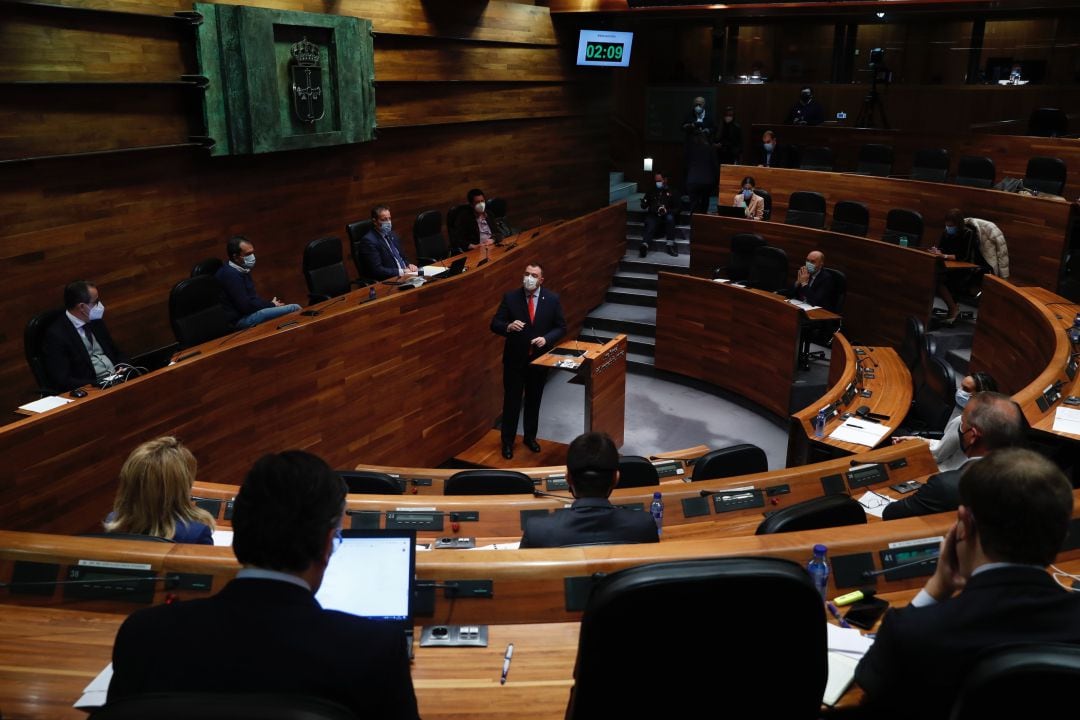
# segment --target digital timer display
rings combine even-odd
[[[595,30],[580,30],[577,63],[584,66],[625,67],[629,65],[633,37],[633,33]]]
[[[586,59],[592,60],[611,61],[621,61],[624,53],[624,45],[620,43],[594,42],[588,42],[586,45]]]

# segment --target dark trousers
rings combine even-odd
[[[674,243],[676,224],[676,219],[674,213],[668,213],[663,217],[659,217],[653,214],[648,215],[645,220],[643,243],[648,243],[650,239],[657,235],[660,227],[663,226],[667,242],[670,244]]]
[[[690,198],[691,207],[690,208],[691,213],[704,213],[708,211],[710,197],[715,189],[715,184],[699,183],[691,183],[687,185],[687,191]]]
[[[516,439],[519,415],[522,407],[522,400],[524,396],[524,422],[523,435],[525,440],[535,440],[538,429],[539,410],[547,374],[546,368],[529,365],[524,367],[504,364],[504,395],[501,430],[502,443],[511,445]]]

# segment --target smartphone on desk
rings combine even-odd
[[[889,601],[875,597],[871,597],[851,605],[844,617],[847,622],[853,626],[870,631],[889,606]]]

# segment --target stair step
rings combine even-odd
[[[638,256],[637,248],[635,247],[620,261],[619,270],[644,274],[646,273],[656,276],[661,271],[682,274],[689,274],[689,254],[681,254],[675,258],[663,252],[649,255],[643,259]]]
[[[971,352],[970,347],[967,348],[957,348],[947,351],[945,358],[946,362],[954,368],[961,377],[968,375],[968,370],[970,363]]]
[[[625,176],[625,172],[619,172],[613,171],[609,173],[609,186],[618,184],[624,182]]]
[[[620,269],[615,274],[612,281],[613,287],[622,288],[630,288],[650,290],[656,292],[658,277],[656,272],[625,271]]]
[[[632,288],[610,288],[606,294],[606,301],[610,303],[618,303],[622,304],[643,306],[655,308],[657,303],[657,290],[651,290]]]
[[[625,199],[636,190],[638,184],[630,182],[622,182],[609,186],[609,204],[613,204]]]
[[[655,371],[655,358],[652,356],[640,354],[632,352],[627,352],[627,364],[628,368],[641,369],[639,370]]]
[[[651,357],[655,355],[655,338],[653,337],[636,333],[622,333],[627,336],[628,352]],[[620,333],[612,330],[590,330],[583,330],[582,335],[585,339],[596,339],[606,343]]]
[[[656,312],[655,308],[614,303],[604,303],[593,310],[584,322],[584,327],[590,332],[597,331],[638,335],[646,337],[655,337]]]

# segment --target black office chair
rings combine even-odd
[[[309,696],[262,693],[229,693],[169,692],[143,694],[111,702],[90,714],[89,720],[145,720],[150,717],[156,720],[237,720],[356,720],[356,716],[349,710],[336,702]]]
[[[832,149],[826,146],[809,146],[802,148],[800,154],[799,169],[807,170],[832,172],[834,168],[834,159]]]
[[[456,245],[456,226],[462,219],[471,217],[472,209],[470,205],[466,204],[452,206],[446,213],[446,230],[452,246]],[[455,248],[459,251],[464,251],[468,248]]]
[[[913,404],[904,422],[905,427],[916,430],[923,430],[939,432],[943,430],[953,412],[955,405],[955,392],[958,385],[958,377],[952,366],[935,356],[926,357],[924,381],[921,387],[916,391]]]
[[[615,572],[595,582],[581,621],[574,681],[566,714],[567,720],[594,720],[598,718],[688,718],[720,713],[752,698],[762,717],[807,720],[818,718],[827,675],[825,616],[821,598],[803,567],[785,559],[728,557],[642,565]],[[754,617],[783,618],[783,622],[727,622],[715,636],[715,644],[702,638],[703,626],[716,627],[715,618],[744,618],[747,598],[754,597]],[[711,702],[709,688],[716,687],[718,677],[733,695]],[[783,678],[783,692],[777,692],[777,678]]]
[[[826,203],[824,196],[820,193],[807,191],[796,191],[791,194],[785,220],[786,224],[822,229],[825,227]]]
[[[797,503],[775,512],[760,523],[755,532],[756,535],[774,534],[861,524],[867,524],[866,514],[862,505],[855,499],[845,494],[831,494]]]
[[[938,182],[947,182],[949,167],[949,154],[947,149],[940,148],[915,150],[913,158],[911,179],[923,181]]]
[[[1048,718],[1062,715],[1062,693],[1080,681],[1080,646],[1052,643],[1026,643],[990,649],[968,673],[952,707],[950,720],[984,720],[988,718]]]
[[[1023,187],[1045,193],[1062,196],[1066,181],[1067,173],[1066,164],[1062,159],[1054,157],[1045,157],[1037,156],[1029,159],[1023,181]]]
[[[201,274],[180,281],[174,285],[170,292],[168,305],[170,323],[175,337],[181,349],[188,348],[228,334],[231,330],[221,298],[221,288],[213,275]]]
[[[406,487],[406,481],[400,478],[394,478],[388,474],[374,471],[339,470],[338,473],[346,485],[349,494],[371,494],[400,495],[405,493]]]
[[[445,259],[451,255],[450,245],[442,233],[442,218],[440,212],[433,210],[429,210],[419,213],[414,221],[413,234],[418,264],[430,265]]]
[[[134,533],[116,532],[105,532],[80,533],[76,537],[93,538],[98,538],[116,540],[128,540],[175,544],[174,540],[151,535]]]
[[[766,242],[760,235],[752,233],[739,233],[731,236],[731,253],[728,266],[717,267],[714,271],[714,277],[724,277],[733,281],[745,281],[749,276],[750,269],[753,263],[754,253],[757,248],[765,246]]]
[[[192,277],[199,275],[209,275],[213,276],[224,264],[220,258],[213,257],[207,258],[195,264],[192,268],[190,275]]]
[[[755,188],[753,192],[764,200],[762,221],[767,221],[771,220],[772,204],[772,199],[771,194],[767,190],[759,188]]]
[[[356,285],[364,285],[364,281],[350,280],[343,260],[341,239],[336,236],[328,236],[311,241],[305,248],[303,255],[303,272],[308,288],[309,302],[316,303],[346,294]]]
[[[856,174],[886,177],[892,173],[894,154],[892,146],[881,144],[872,144],[864,144],[859,150],[857,163]]]
[[[747,282],[749,286],[767,291],[774,292],[785,288],[787,283],[788,263],[786,253],[782,249],[771,246],[763,246],[756,249]]]
[[[711,451],[697,459],[693,467],[692,481],[697,481],[732,477],[767,472],[768,468],[767,457],[763,449],[751,444],[739,444],[729,447]]]
[[[915,368],[919,363],[925,344],[926,332],[924,324],[921,320],[913,316],[909,316],[905,323],[905,334],[899,349],[899,354],[909,371],[913,372]]]
[[[533,480],[523,473],[515,471],[487,469],[461,471],[447,478],[444,484],[444,495],[478,495],[533,494],[535,487]]]
[[[1050,137],[1058,137],[1068,135],[1069,131],[1068,115],[1060,108],[1038,108],[1032,112],[1029,118],[1028,134],[1033,136]]]
[[[31,317],[24,330],[24,350],[27,361],[38,387],[38,393],[43,397],[56,394],[58,391],[49,377],[45,362],[44,346],[46,330],[66,311],[62,308],[54,308],[37,314]]]
[[[507,212],[507,203],[505,199],[500,197],[490,199],[486,203],[486,211],[489,217],[493,219],[505,219]]]
[[[619,457],[619,473],[618,488],[642,487],[649,487],[658,485],[660,481],[657,469],[647,458],[640,456],[629,455]]]
[[[889,211],[887,215],[885,229],[881,240],[895,244],[900,244],[900,239],[906,237],[908,247],[919,247],[924,230],[924,223],[921,214],[916,211],[905,209],[896,208]]]
[[[825,351],[810,352],[810,343],[827,347],[831,347],[833,335],[840,329],[840,322],[833,320],[822,320],[818,321],[807,321],[802,333],[800,353],[800,364],[806,370],[811,359],[825,360]],[[842,271],[829,267],[824,267],[821,272],[831,275],[836,292],[832,306],[824,308],[842,316],[845,301],[847,288],[846,275]]]
[[[994,184],[996,176],[996,169],[993,161],[990,157],[962,156],[959,159],[954,183],[960,185],[983,188],[991,188]]]
[[[349,223],[346,227],[347,237],[349,238],[350,250],[350,254],[357,272],[359,278],[365,282],[374,281],[374,278],[365,277],[364,269],[361,258],[360,250],[362,238],[374,228],[374,221],[370,219]]]
[[[869,221],[869,210],[865,204],[859,202],[846,200],[837,202],[834,207],[833,218],[830,231],[866,237],[868,231]]]

